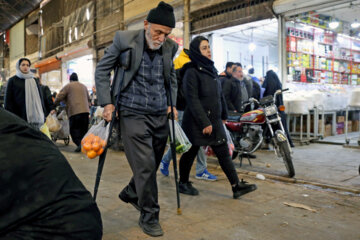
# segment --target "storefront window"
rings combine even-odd
[[[66,71],[67,75],[67,79],[69,79],[71,74],[74,72],[76,72],[78,76],[79,80],[79,82],[83,83],[88,89],[92,89],[93,84],[94,86],[93,61],[93,56],[91,53],[90,55],[86,55],[81,57],[72,59],[66,62],[66,67],[67,67]]]
[[[41,74],[41,83],[49,87],[51,91],[57,91],[61,90],[62,86],[61,79],[61,71],[59,70],[55,70],[47,72]]]

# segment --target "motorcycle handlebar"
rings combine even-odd
[[[274,97],[274,102],[276,102],[276,99],[277,95],[281,94],[281,93],[289,90],[289,88],[285,88],[287,89],[280,89],[275,92]]]

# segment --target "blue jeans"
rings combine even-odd
[[[205,152],[201,146],[197,154],[197,155],[196,174],[200,174],[204,172],[204,171],[207,167],[207,159],[205,153]],[[170,163],[170,162],[172,158],[172,152],[170,146],[167,151],[164,155],[162,159],[165,163]],[[181,125],[183,118],[184,111],[178,111],[178,121],[180,125]]]

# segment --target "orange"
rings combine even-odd
[[[92,150],[91,150],[87,152],[87,157],[91,159],[95,158],[97,156],[97,152],[96,152]]]
[[[92,140],[93,140],[93,143],[96,142],[100,143],[101,138],[98,136],[94,136]]]
[[[101,144],[103,148],[104,147],[106,146],[106,141],[105,140],[101,140]]]
[[[94,142],[92,145],[92,150],[97,151],[101,148],[101,146],[99,142]]]
[[[92,146],[91,143],[87,142],[86,141],[83,145],[84,150],[88,151],[91,150]]]
[[[87,152],[82,146],[81,151],[82,153],[87,154]]]
[[[98,157],[99,156],[104,152],[104,148],[100,148],[97,152]]]

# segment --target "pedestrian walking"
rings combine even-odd
[[[180,159],[180,176],[179,189],[181,193],[189,195],[198,195],[199,193],[189,180],[189,174],[195,157],[201,145],[202,146],[211,146],[219,161],[221,168],[225,173],[232,187],[233,194],[233,198],[238,198],[242,195],[252,191],[256,190],[256,185],[247,183],[239,180],[228,149],[225,130],[222,123],[227,119],[227,107],[221,89],[221,84],[218,78],[217,71],[214,66],[214,62],[211,59],[211,53],[208,39],[199,35],[191,41],[190,48],[190,56],[191,62],[187,64],[183,68],[185,72],[184,79],[184,91],[187,104],[184,114],[182,127],[192,144],[190,150],[182,155]]]
[[[75,152],[81,152],[81,141],[84,136],[87,132],[89,123],[89,109],[90,99],[88,91],[85,85],[78,81],[78,77],[76,73],[72,73],[70,76],[70,83],[64,86],[57,95],[55,101],[55,105],[59,104],[62,100],[65,102],[67,114],[69,118],[70,133],[72,140],[76,145]]]
[[[43,124],[45,120],[46,115],[45,114],[46,109],[45,108],[44,99],[40,87],[38,79],[35,78],[33,73],[30,70],[31,63],[29,59],[25,58],[20,58],[16,64],[16,75],[12,77],[8,80],[5,96],[5,101],[4,105],[5,109],[13,113],[26,121],[36,128],[40,128]]]
[[[180,73],[183,66],[190,61],[189,55],[189,50],[183,49],[179,55],[174,61],[174,66],[176,73],[178,88],[176,106],[178,113],[178,121],[181,126],[182,122],[183,116],[183,112],[186,106],[186,102],[184,98],[184,94],[182,86],[182,81],[183,75]],[[197,155],[196,172],[195,178],[210,181],[216,181],[217,177],[209,172],[207,169],[207,158],[204,149],[200,148]],[[161,161],[160,166],[160,172],[165,176],[169,176],[169,165],[171,160],[172,154],[170,146],[167,151],[164,155]]]
[[[103,118],[110,122],[115,108],[114,104],[119,105],[119,114],[121,132],[126,156],[133,173],[130,183],[119,193],[119,198],[126,203],[130,203],[140,212],[139,225],[145,233],[151,236],[160,236],[164,234],[159,222],[160,207],[158,203],[158,194],[156,173],[163,155],[169,132],[169,128],[167,114],[171,113],[170,93],[175,106],[176,103],[177,83],[172,61],[177,51],[178,45],[167,37],[175,26],[175,18],[172,6],[161,1],[157,7],[150,11],[144,23],[144,29],[133,31],[117,31],[112,44],[107,50],[104,56],[97,65],[95,75],[98,104],[104,107]],[[119,64],[118,60],[130,55],[130,65],[125,69],[118,69],[123,74],[117,74],[114,78],[111,90],[109,76],[114,67]],[[116,104],[112,99],[117,99],[117,96],[119,100]],[[172,110],[177,115],[176,107]]]

